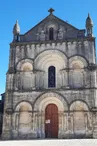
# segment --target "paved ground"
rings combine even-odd
[[[74,139],[72,140],[34,140],[30,141],[32,140],[25,141],[27,140],[21,141],[0,141],[0,146],[97,146],[97,139],[79,139],[81,140],[77,139],[78,140]]]

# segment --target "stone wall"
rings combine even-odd
[[[13,95],[14,101],[13,99],[12,110],[8,100],[8,102],[6,102],[6,112],[4,115],[4,121],[6,121],[3,125],[3,138],[6,139],[20,139],[45,138],[45,124],[44,126],[45,120],[45,108],[48,104],[52,103],[57,105],[58,109],[59,119],[59,127],[58,138],[72,138],[76,137],[80,138],[87,137],[93,137],[93,131],[94,127],[93,125],[96,121],[95,112],[92,111],[91,108],[94,107],[94,101],[92,101],[90,95],[89,90],[84,94],[83,95],[83,91],[66,91],[62,90],[64,91],[54,92],[29,92],[22,93],[14,92]],[[23,105],[24,107],[24,115],[22,114],[21,116],[21,112],[20,110]],[[28,117],[29,121],[25,121],[24,119],[26,119],[23,117]],[[27,124],[27,130],[26,132],[23,130]],[[77,124],[82,126],[82,129],[78,128]],[[27,113],[27,107],[30,108]],[[77,117],[81,118],[79,121]],[[76,126],[75,122],[77,122]],[[85,97],[82,96],[85,95]]]
[[[16,64],[21,60],[25,58],[35,59],[38,55],[44,51],[49,50],[58,50],[60,51],[69,58],[70,57],[76,55],[76,56],[79,55],[85,57],[88,61],[90,63],[95,63],[96,59],[95,61],[95,54],[94,41],[82,40],[78,39],[80,40],[73,40],[60,42],[60,40],[58,44],[58,40],[56,43],[52,42],[53,43],[46,42],[45,44],[43,43],[33,44],[29,43],[28,45],[23,44],[19,43],[18,44],[16,47],[13,45],[11,45],[10,52],[10,63],[9,61],[10,66],[10,68],[15,61],[15,65]]]
[[[0,136],[2,132],[2,113],[0,113]]]
[[[89,64],[95,64],[95,53],[94,42],[83,40],[85,41],[80,41],[68,42],[45,44],[33,44],[25,45],[21,44],[15,47],[11,46],[10,53],[9,70],[9,74],[7,74],[7,89],[11,91],[13,87],[15,91],[16,90],[23,90],[29,89],[27,90],[42,89],[48,89],[48,67],[52,65],[55,66],[56,70],[56,88],[67,87],[67,86],[76,87],[96,87],[96,71],[91,72],[89,69]],[[29,70],[28,71],[27,66],[29,66]],[[24,72],[26,68],[27,72]],[[14,75],[14,71],[16,72]]]
[[[9,65],[9,69],[7,74],[6,83],[6,91],[4,111],[3,122],[3,128],[2,139],[26,139],[41,138],[45,138],[45,109],[48,104],[53,104],[57,105],[58,109],[58,138],[88,138],[86,137],[96,138],[97,133],[96,124],[97,126],[96,119],[97,117],[95,107],[97,107],[97,94],[96,89],[97,85],[96,81],[95,54],[94,41],[86,40],[79,40],[81,39],[73,41],[69,41],[53,43],[47,43],[35,44],[29,43],[25,45],[25,43],[18,43],[18,45],[11,44],[10,52]],[[48,88],[48,69],[50,66],[54,66],[56,70],[56,86],[53,88]]]

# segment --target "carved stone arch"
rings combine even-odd
[[[32,111],[32,106],[30,102],[26,101],[22,101],[18,103],[17,103],[14,109],[15,113],[17,110],[19,112],[20,107],[24,105],[25,106],[29,107],[29,111]]]
[[[56,69],[56,88],[60,88],[62,86],[63,82],[61,82],[65,79],[63,79],[64,77],[61,72],[62,69],[67,68],[67,56],[66,58],[65,54],[58,50],[51,49],[49,50],[44,51],[37,56],[34,61],[34,69],[37,70],[41,71],[42,72],[38,72],[36,76],[37,76],[36,81],[36,86],[39,87],[44,88],[48,88],[48,69],[50,66],[54,66]],[[65,77],[67,75],[66,71],[65,73]],[[41,78],[40,76],[41,74]]]
[[[90,127],[91,120],[90,119],[90,114],[88,104],[87,106],[86,102],[79,100],[75,100],[77,101],[73,101],[70,105],[70,114],[71,118],[70,116],[72,123],[72,128],[75,136],[76,138],[76,134],[80,139],[80,137],[83,138],[85,137],[85,135],[89,129]]]
[[[58,29],[58,25],[53,19],[52,21],[52,25],[51,22],[46,23],[46,26],[45,24],[44,29],[46,29],[46,32],[47,40],[51,39],[50,38],[49,34],[51,27],[53,30],[53,38],[55,41],[57,37],[57,33],[56,33]]]
[[[67,65],[67,59],[66,55],[62,52],[58,50],[47,50],[45,51],[44,51],[37,56],[34,61],[34,68],[38,69],[41,68],[41,70],[45,70],[43,69],[47,68],[52,65],[56,67],[59,67],[61,69],[65,68]]]
[[[13,126],[14,124],[14,128],[18,133],[19,134],[24,134],[22,135],[29,134],[30,134],[32,129],[32,106],[29,102],[25,101],[22,101],[20,102],[16,105],[14,114],[13,115],[13,124],[14,122]]]
[[[58,52],[62,54],[68,59],[68,57],[66,53],[61,50],[57,49],[58,48],[54,49],[51,47],[50,46],[49,50],[44,50],[40,52],[40,53],[35,56],[34,61],[35,61],[38,56],[44,52],[48,51],[52,51],[55,52],[53,51]]]
[[[82,110],[86,111],[90,111],[90,108],[86,101],[85,101],[78,99],[79,100],[74,100],[70,103],[69,107],[70,111],[76,110],[75,109],[77,104],[78,105],[81,107],[83,106],[84,109]]]
[[[45,31],[45,32],[49,30],[49,28],[53,27],[55,30],[58,30],[58,23],[57,25],[56,21],[52,20],[52,24],[49,20],[47,23],[46,22],[42,28],[41,26],[41,29],[44,29]],[[39,33],[40,29],[39,27],[38,31]]]
[[[84,69],[85,68],[88,66],[87,60],[80,56],[71,56],[73,57],[69,58],[69,66],[70,70],[69,75],[69,84],[70,86],[75,88],[79,88],[84,86],[86,80],[85,77],[86,73]]]
[[[28,63],[32,65],[32,70],[33,68],[33,60],[29,58],[25,58],[23,59],[18,61],[18,63],[16,65],[16,70],[21,70],[21,68],[24,63]]]
[[[49,35],[49,31],[52,27],[53,29],[55,34],[55,31],[59,30],[58,29],[58,24],[54,22],[55,23],[49,24],[49,22],[46,26],[48,33]]]
[[[23,59],[19,61],[16,65],[16,70],[18,70],[22,71],[23,69],[23,64],[25,68],[26,67],[28,66],[29,68],[29,70],[33,70],[33,60],[31,59]]]
[[[79,61],[80,64],[81,62],[81,67],[83,63],[83,67],[87,67],[88,66],[88,62],[86,58],[83,56],[78,55],[74,55],[70,57],[69,58],[69,67],[72,68],[72,62],[75,61]]]
[[[66,100],[59,94],[52,92],[47,92],[49,93],[45,93],[41,95],[40,95],[34,103],[33,108],[34,106],[34,111],[37,111],[44,112],[47,105],[49,104],[53,104],[57,105],[58,109],[58,110],[63,112],[64,111],[68,111],[68,104]]]
[[[20,60],[17,65],[16,68],[17,71],[15,79],[15,84],[16,88],[18,88],[20,90],[31,90],[35,85],[35,75],[33,73],[33,60],[29,59],[22,59],[24,60]]]
[[[57,93],[53,92],[45,92],[47,93],[40,94],[37,98],[33,104],[34,118],[34,123],[35,123],[38,130],[39,135],[40,133],[40,138],[41,136],[46,137],[48,137],[47,135],[47,131],[50,129],[47,129],[46,123],[49,121],[51,123],[53,123],[53,119],[54,118],[54,122],[56,118],[56,122],[57,128],[56,130],[51,126],[51,128],[54,132],[55,131],[57,130],[57,137],[59,137],[60,133],[60,131],[64,125],[65,124],[61,124],[63,123],[59,121],[64,121],[64,112],[66,112],[67,114],[68,108],[68,104],[64,97],[61,95]],[[48,117],[49,113],[53,116],[53,118],[51,117]],[[53,114],[54,115],[52,115],[52,111],[54,111]],[[37,120],[36,118],[37,115]],[[49,138],[50,137],[52,136],[49,136]],[[57,108],[57,112],[56,110]]]

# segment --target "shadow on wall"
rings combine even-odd
[[[2,134],[2,130],[3,118],[4,105],[4,99],[5,93],[3,93],[2,95],[1,93],[0,106],[0,136]]]

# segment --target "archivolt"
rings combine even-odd
[[[28,109],[28,111],[32,111],[32,106],[29,102],[25,101],[21,101],[23,102],[18,103],[16,107],[15,106],[15,111],[20,111],[22,109]]]
[[[75,100],[77,101],[73,101],[70,105],[70,111],[89,111],[89,107],[84,101],[80,100]]]
[[[80,65],[78,66],[81,66],[81,68],[87,67],[88,63],[86,59],[83,57],[76,55],[77,56],[73,56],[69,58],[69,67],[72,68],[72,64],[76,63]]]
[[[43,70],[47,70],[45,69],[52,65],[56,67],[56,68],[60,68],[61,69],[66,67],[67,65],[67,57],[61,52],[57,50],[49,50],[45,51],[41,53],[35,58],[34,63],[34,68]]]
[[[47,92],[49,93],[45,93],[41,95],[40,96],[36,101],[34,104],[34,111],[45,111],[45,109],[47,105],[52,103],[57,105],[59,111],[68,111],[68,105],[66,100],[60,95],[56,93],[52,92]]]
[[[26,66],[28,65],[31,70],[33,70],[33,60],[29,59],[23,59],[19,61],[16,66],[16,70],[23,70],[23,66],[27,65]]]

